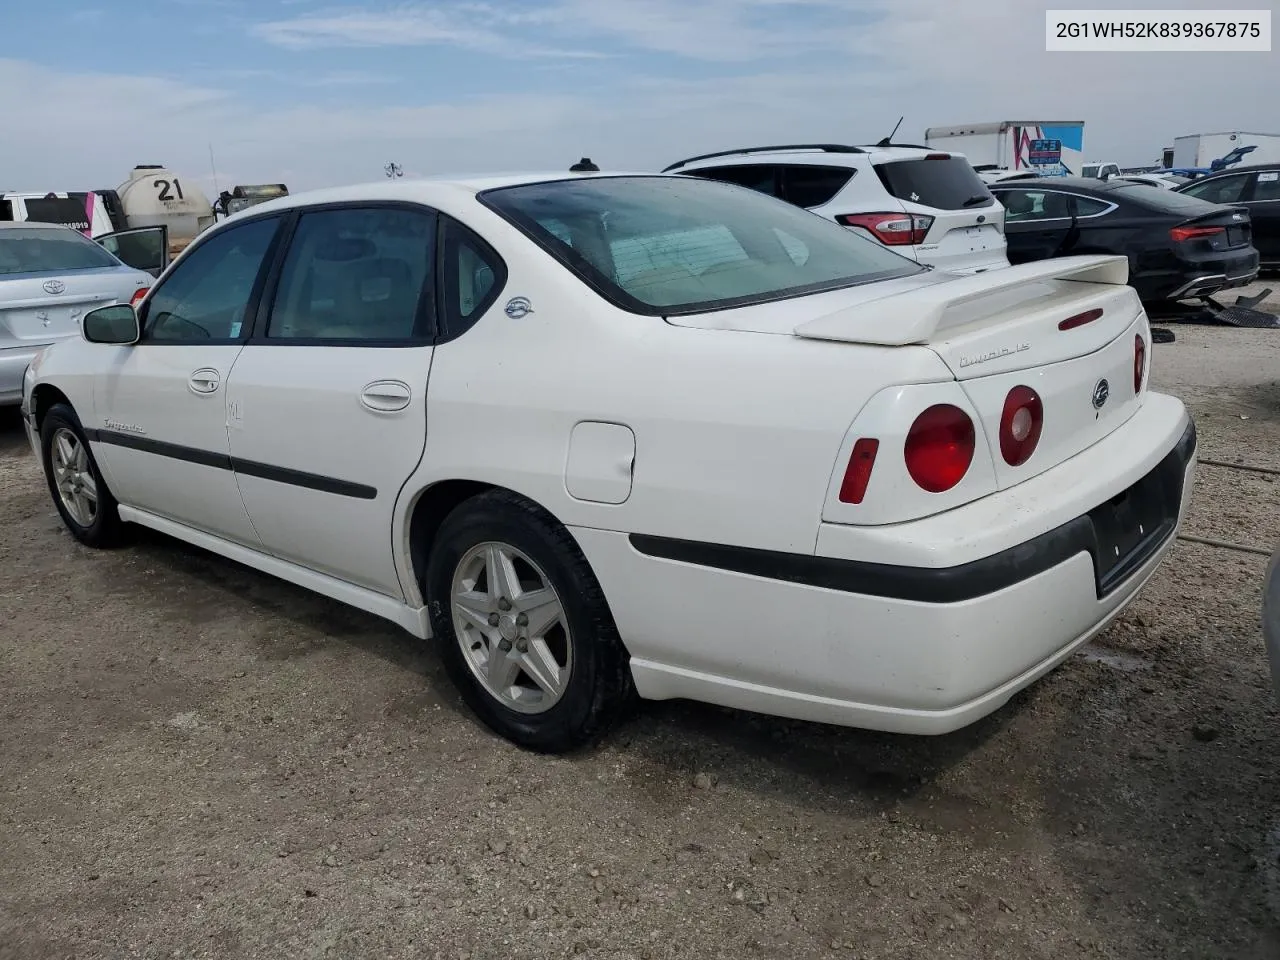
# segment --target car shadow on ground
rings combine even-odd
[[[20,454],[28,449],[28,443],[25,431],[22,426],[20,408],[16,406],[10,407],[0,407],[0,456],[16,454]]]

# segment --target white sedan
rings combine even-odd
[[[87,546],[110,545],[129,523],[145,525],[393,621],[420,638],[438,637],[449,672],[474,710],[496,731],[533,750],[565,751],[595,738],[632,698],[687,698],[802,719],[920,734],[947,733],[991,712],[1070,655],[1131,601],[1170,549],[1191,493],[1196,431],[1181,401],[1147,390],[1150,331],[1121,257],[1066,257],[963,278],[929,270],[835,224],[746,188],[703,179],[655,175],[555,175],[382,183],[292,196],[251,208],[200,235],[137,306],[103,307],[84,317],[83,336],[43,351],[24,377],[25,424],[69,531]]]

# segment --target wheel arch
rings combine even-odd
[[[52,384],[40,383],[33,388],[32,395],[32,414],[34,418],[36,429],[39,430],[48,411],[54,406],[60,403],[65,404],[75,410],[74,405],[65,393]]]

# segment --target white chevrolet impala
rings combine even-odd
[[[137,305],[104,307],[84,316],[81,336],[44,350],[24,376],[23,414],[55,504],[72,535],[93,548],[115,543],[128,524],[142,524],[388,619],[421,638],[436,637],[451,675],[482,720],[517,743],[547,752],[570,749],[597,737],[630,698],[687,698],[795,718],[918,734],[949,732],[991,712],[1070,655],[1131,601],[1168,552],[1188,502],[1196,452],[1195,427],[1179,400],[1147,390],[1150,331],[1121,257],[1060,258],[962,278],[926,268],[806,211],[735,185],[670,175],[556,175],[394,182],[298,195],[256,206],[202,234]]]

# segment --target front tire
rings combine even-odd
[[[117,509],[118,505],[103,479],[73,408],[66,404],[57,404],[46,413],[40,429],[43,464],[48,487],[60,516],[70,533],[80,542],[93,548],[105,548],[117,545],[122,539],[122,526]]]
[[[470,708],[495,732],[525,748],[546,753],[564,753],[596,741],[618,717],[633,692],[628,659],[599,584],[571,534],[540,508],[507,491],[492,491],[457,506],[440,527],[428,561],[425,584],[433,634],[439,639],[445,667]]]

